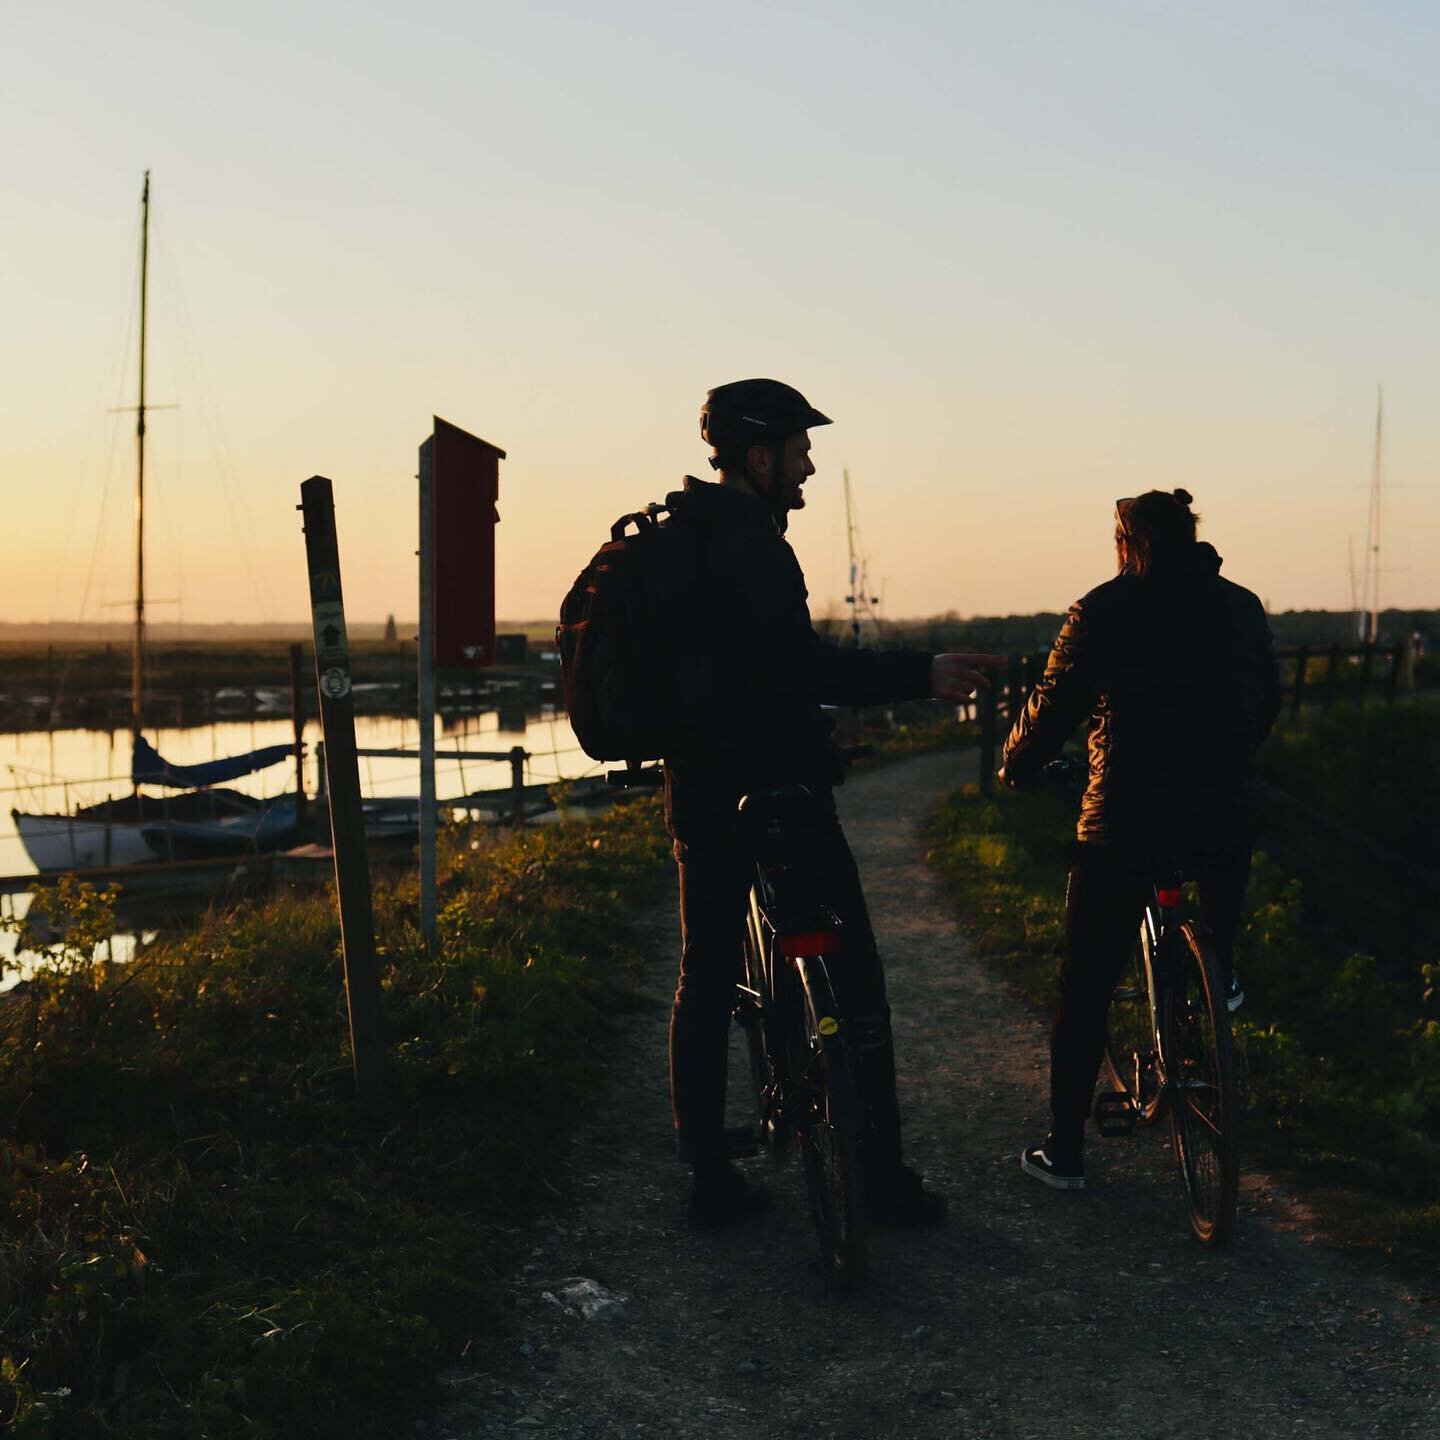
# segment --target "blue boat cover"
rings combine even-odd
[[[142,736],[136,736],[132,760],[132,781],[136,786],[146,783],[175,788],[205,787],[263,770],[294,755],[293,745],[272,745],[238,756],[187,766],[173,765],[163,759],[155,748]]]

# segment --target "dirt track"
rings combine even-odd
[[[1228,1253],[1208,1255],[1188,1238],[1168,1147],[1154,1135],[1090,1146],[1090,1189],[1081,1196],[1052,1193],[1020,1174],[1017,1148],[1044,1131],[1045,1035],[1041,1019],[971,957],[938,885],[925,868],[915,826],[933,803],[974,767],[971,755],[925,755],[854,779],[840,797],[890,976],[908,1154],[951,1198],[950,1222],[938,1232],[873,1234],[871,1278],[862,1294],[839,1302],[823,1294],[798,1167],[749,1162],[776,1193],[774,1209],[743,1229],[692,1235],[683,1225],[684,1174],[674,1161],[666,1098],[665,1033],[678,927],[670,907],[651,917],[653,1010],[626,1019],[594,1120],[571,1154],[582,1204],[537,1232],[532,1258],[513,1280],[513,1327],[476,1371],[450,1378],[451,1403],[422,1432],[434,1440],[531,1433],[561,1436],[1012,1437],[1339,1437],[1440,1436],[1436,1298],[1309,1240],[1296,1203],[1260,1174],[1245,1178],[1239,1236]],[[543,1297],[580,1275],[626,1297],[628,1318],[586,1320]]]

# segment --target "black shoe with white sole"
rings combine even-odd
[[[1053,1188],[1070,1191],[1084,1190],[1085,1184],[1083,1163],[1079,1157],[1061,1156],[1058,1161],[1047,1152],[1051,1142],[1047,1140],[1046,1144],[1026,1148],[1020,1154],[1020,1164],[1023,1172]]]

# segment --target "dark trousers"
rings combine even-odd
[[[682,953],[669,1034],[672,1108],[682,1161],[701,1164],[723,1157],[728,1031],[742,969],[742,934],[753,865],[733,827],[717,827],[715,835],[674,844],[679,876]],[[868,1118],[861,1156],[868,1173],[880,1173],[900,1163],[900,1126],[884,976],[856,866],[837,818],[821,818],[793,838],[792,861],[841,919],[841,951],[829,970],[845,1013],[863,1039],[858,1051],[859,1083]]]
[[[1110,998],[1129,961],[1151,885],[1151,874],[1144,865],[1105,846],[1082,845],[1070,870],[1066,888],[1064,949],[1051,1037],[1051,1093],[1052,1129],[1058,1148],[1080,1150],[1103,1055],[1106,1017]],[[1249,844],[1211,853],[1185,870],[1196,881],[1202,917],[1214,941],[1225,980],[1229,975],[1251,860]]]

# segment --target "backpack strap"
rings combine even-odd
[[[659,521],[659,516],[671,514],[670,508],[663,503],[651,502],[643,510],[622,516],[612,525],[610,533],[612,541],[619,541],[623,539],[627,528],[633,524],[638,533],[655,528]]]

